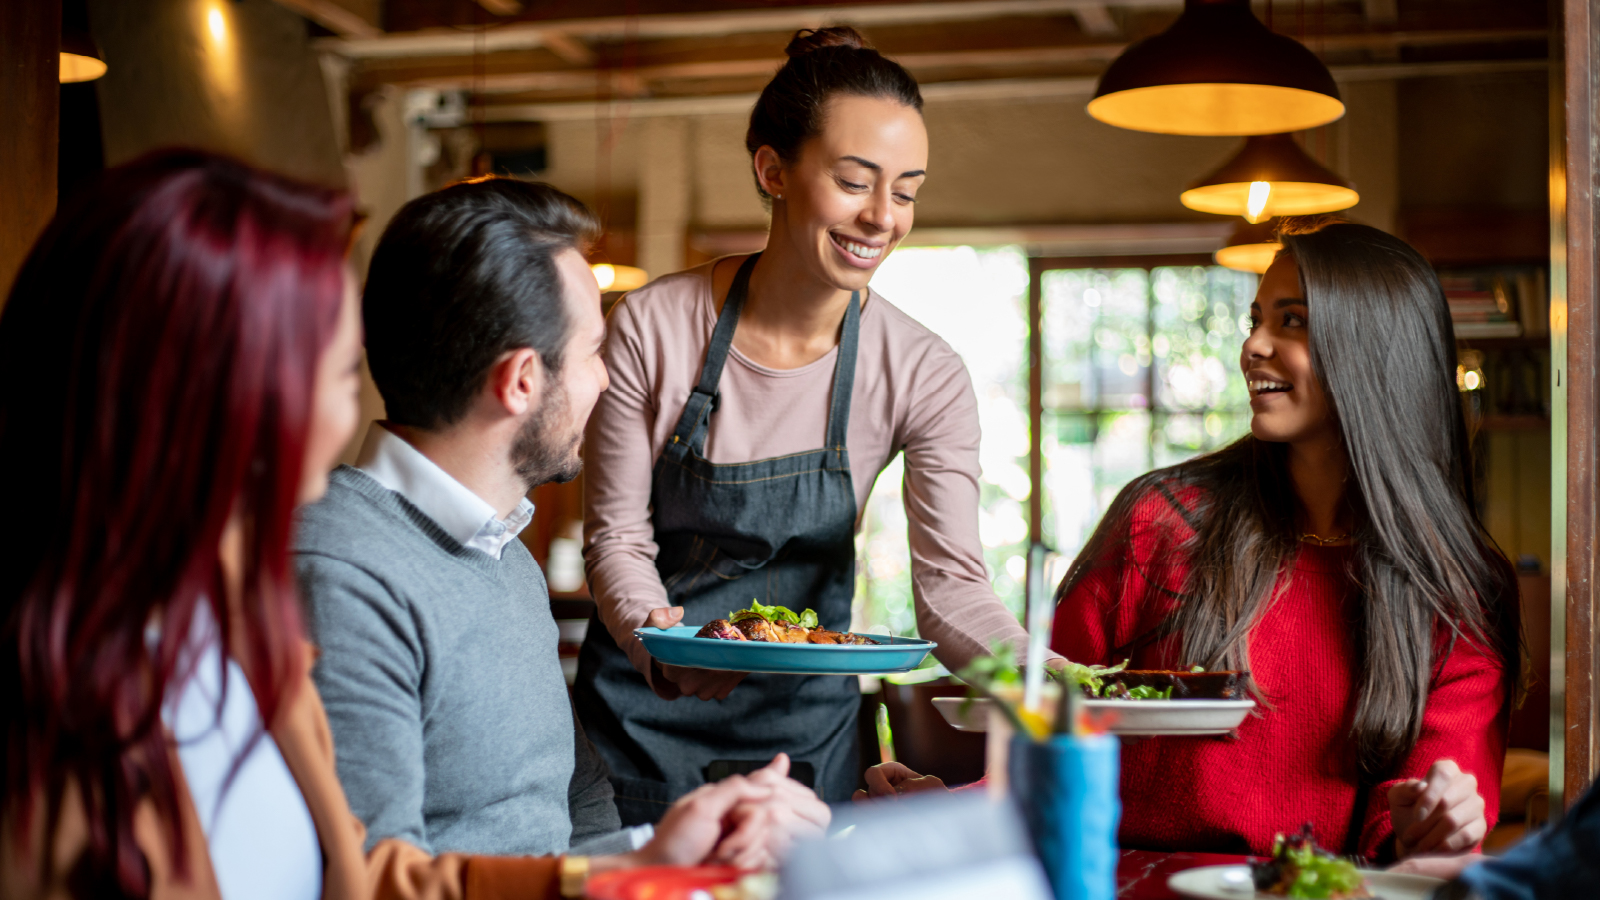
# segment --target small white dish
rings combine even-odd
[[[1249,867],[1241,865],[1224,865],[1189,869],[1170,876],[1166,885],[1174,892],[1203,900],[1282,900],[1282,896],[1255,892],[1250,878]],[[1378,871],[1362,871],[1368,890],[1379,900],[1427,900],[1435,889],[1444,884],[1442,880],[1426,876]]]
[[[1091,711],[1116,711],[1116,720],[1110,727],[1110,733],[1128,736],[1197,736],[1225,734],[1238,727],[1256,705],[1253,700],[1084,700],[1084,707]],[[960,697],[937,697],[932,699],[933,705],[953,728],[963,731],[987,731],[989,701],[985,699],[968,700]],[[1045,707],[1052,713],[1051,705]]]

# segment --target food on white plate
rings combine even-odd
[[[1076,684],[1086,696],[1093,699],[1166,700],[1202,699],[1217,700],[1245,699],[1248,672],[1228,670],[1208,672],[1198,665],[1186,670],[1127,670],[1128,659],[1115,666],[1085,665],[1069,662],[1060,674],[1068,683]]]
[[[863,635],[820,629],[816,612],[809,608],[798,614],[784,607],[763,605],[757,600],[752,600],[751,609],[733,611],[727,619],[716,619],[706,624],[696,633],[695,637],[725,640],[780,643],[843,645],[877,645],[877,641]]]
[[[1367,888],[1364,879],[1355,864],[1317,846],[1313,836],[1311,824],[1307,824],[1294,836],[1276,835],[1271,859],[1250,864],[1255,889],[1261,893],[1292,898],[1316,898],[1320,900],[1360,900],[1374,896]]]

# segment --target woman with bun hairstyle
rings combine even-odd
[[[954,669],[1002,640],[1025,645],[1022,629],[990,588],[977,533],[979,416],[969,376],[951,347],[867,287],[875,271],[910,231],[929,148],[917,83],[902,67],[869,48],[853,29],[839,27],[799,32],[786,49],[789,59],[756,101],[746,138],[757,191],[772,209],[768,241],[761,253],[722,259],[657,280],[625,297],[611,313],[605,355],[612,381],[590,420],[586,440],[586,570],[598,610],[580,656],[576,694],[583,725],[610,767],[623,822],[653,821],[673,798],[726,771],[741,771],[782,750],[825,801],[844,801],[857,784],[859,688],[854,677],[749,675],[661,666],[632,634],[640,626],[701,625],[758,601],[816,613],[825,628],[848,630],[854,589],[854,535],[873,482],[895,454],[903,452],[916,616],[921,636],[939,642],[938,658]]]
[[[1062,583],[1052,645],[1077,663],[1110,664],[1131,658],[1130,669],[1243,669],[1259,708],[1229,737],[1151,739],[1123,747],[1121,844],[1131,847],[1262,854],[1276,836],[1309,822],[1323,847],[1376,860],[1470,849],[1494,826],[1518,655],[1515,576],[1478,520],[1467,431],[1455,379],[1455,341],[1444,293],[1427,261],[1403,241],[1369,226],[1321,220],[1289,221],[1281,238],[1284,249],[1261,280],[1240,358],[1252,408],[1251,433],[1223,450],[1138,478],[1121,492]]]
[[[1309,823],[1322,847],[1382,862],[1429,853],[1458,853],[1476,846],[1495,824],[1519,647],[1514,575],[1477,518],[1467,431],[1456,386],[1454,334],[1442,288],[1428,263],[1405,242],[1369,226],[1312,218],[1285,222],[1281,253],[1260,281],[1240,364],[1251,395],[1251,434],[1217,452],[1142,476],[1122,489],[1059,588],[1052,645],[1074,662],[1151,670],[1242,670],[1259,708],[1230,736],[1150,739],[1123,745],[1120,845],[1140,849],[1269,854],[1275,837]],[[938,780],[889,762],[868,772],[870,797],[943,788]]]
[[[359,419],[360,307],[345,258],[353,213],[349,195],[275,176],[208,153],[181,151],[156,154],[115,169],[61,210],[28,257],[0,317],[0,502],[7,512],[0,549],[0,688],[4,791],[0,806],[0,898],[27,898],[471,898],[564,896],[560,857],[432,855],[402,840],[368,841],[338,782],[328,721],[308,673],[315,652],[306,642],[288,553],[297,506],[317,499]],[[697,863],[716,848],[733,863],[762,865],[773,821],[761,804],[777,782],[759,775],[718,784],[674,810],[647,847],[628,855],[584,858],[572,876],[638,863]]]

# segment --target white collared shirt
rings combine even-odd
[[[356,467],[386,488],[399,494],[465,547],[478,550],[498,559],[506,546],[531,522],[535,507],[525,496],[513,512],[502,521],[492,506],[411,445],[376,421],[368,428]]]

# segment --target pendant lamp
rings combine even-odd
[[[73,83],[95,80],[105,74],[107,67],[96,44],[87,32],[72,29],[62,33],[59,56],[59,83]]]
[[[1270,219],[1259,223],[1240,222],[1229,237],[1225,246],[1216,252],[1214,258],[1219,265],[1235,270],[1263,274],[1269,267],[1282,247],[1275,233],[1277,219]]]
[[[1267,29],[1254,15],[1247,0],[1185,0],[1184,11],[1168,30],[1130,46],[1107,68],[1087,109],[1092,117],[1117,127],[1154,133],[1219,136],[1268,134],[1305,130],[1339,119],[1346,111],[1331,73],[1305,45]]]
[[[1184,206],[1202,212],[1243,217],[1253,224],[1274,216],[1325,213],[1349,208],[1359,202],[1359,195],[1349,182],[1311,158],[1289,134],[1249,136],[1242,150],[1215,172],[1190,185],[1179,197]]]
[[[636,267],[598,263],[591,266],[601,292],[629,291],[642,286],[648,282],[649,278],[645,270]]]

